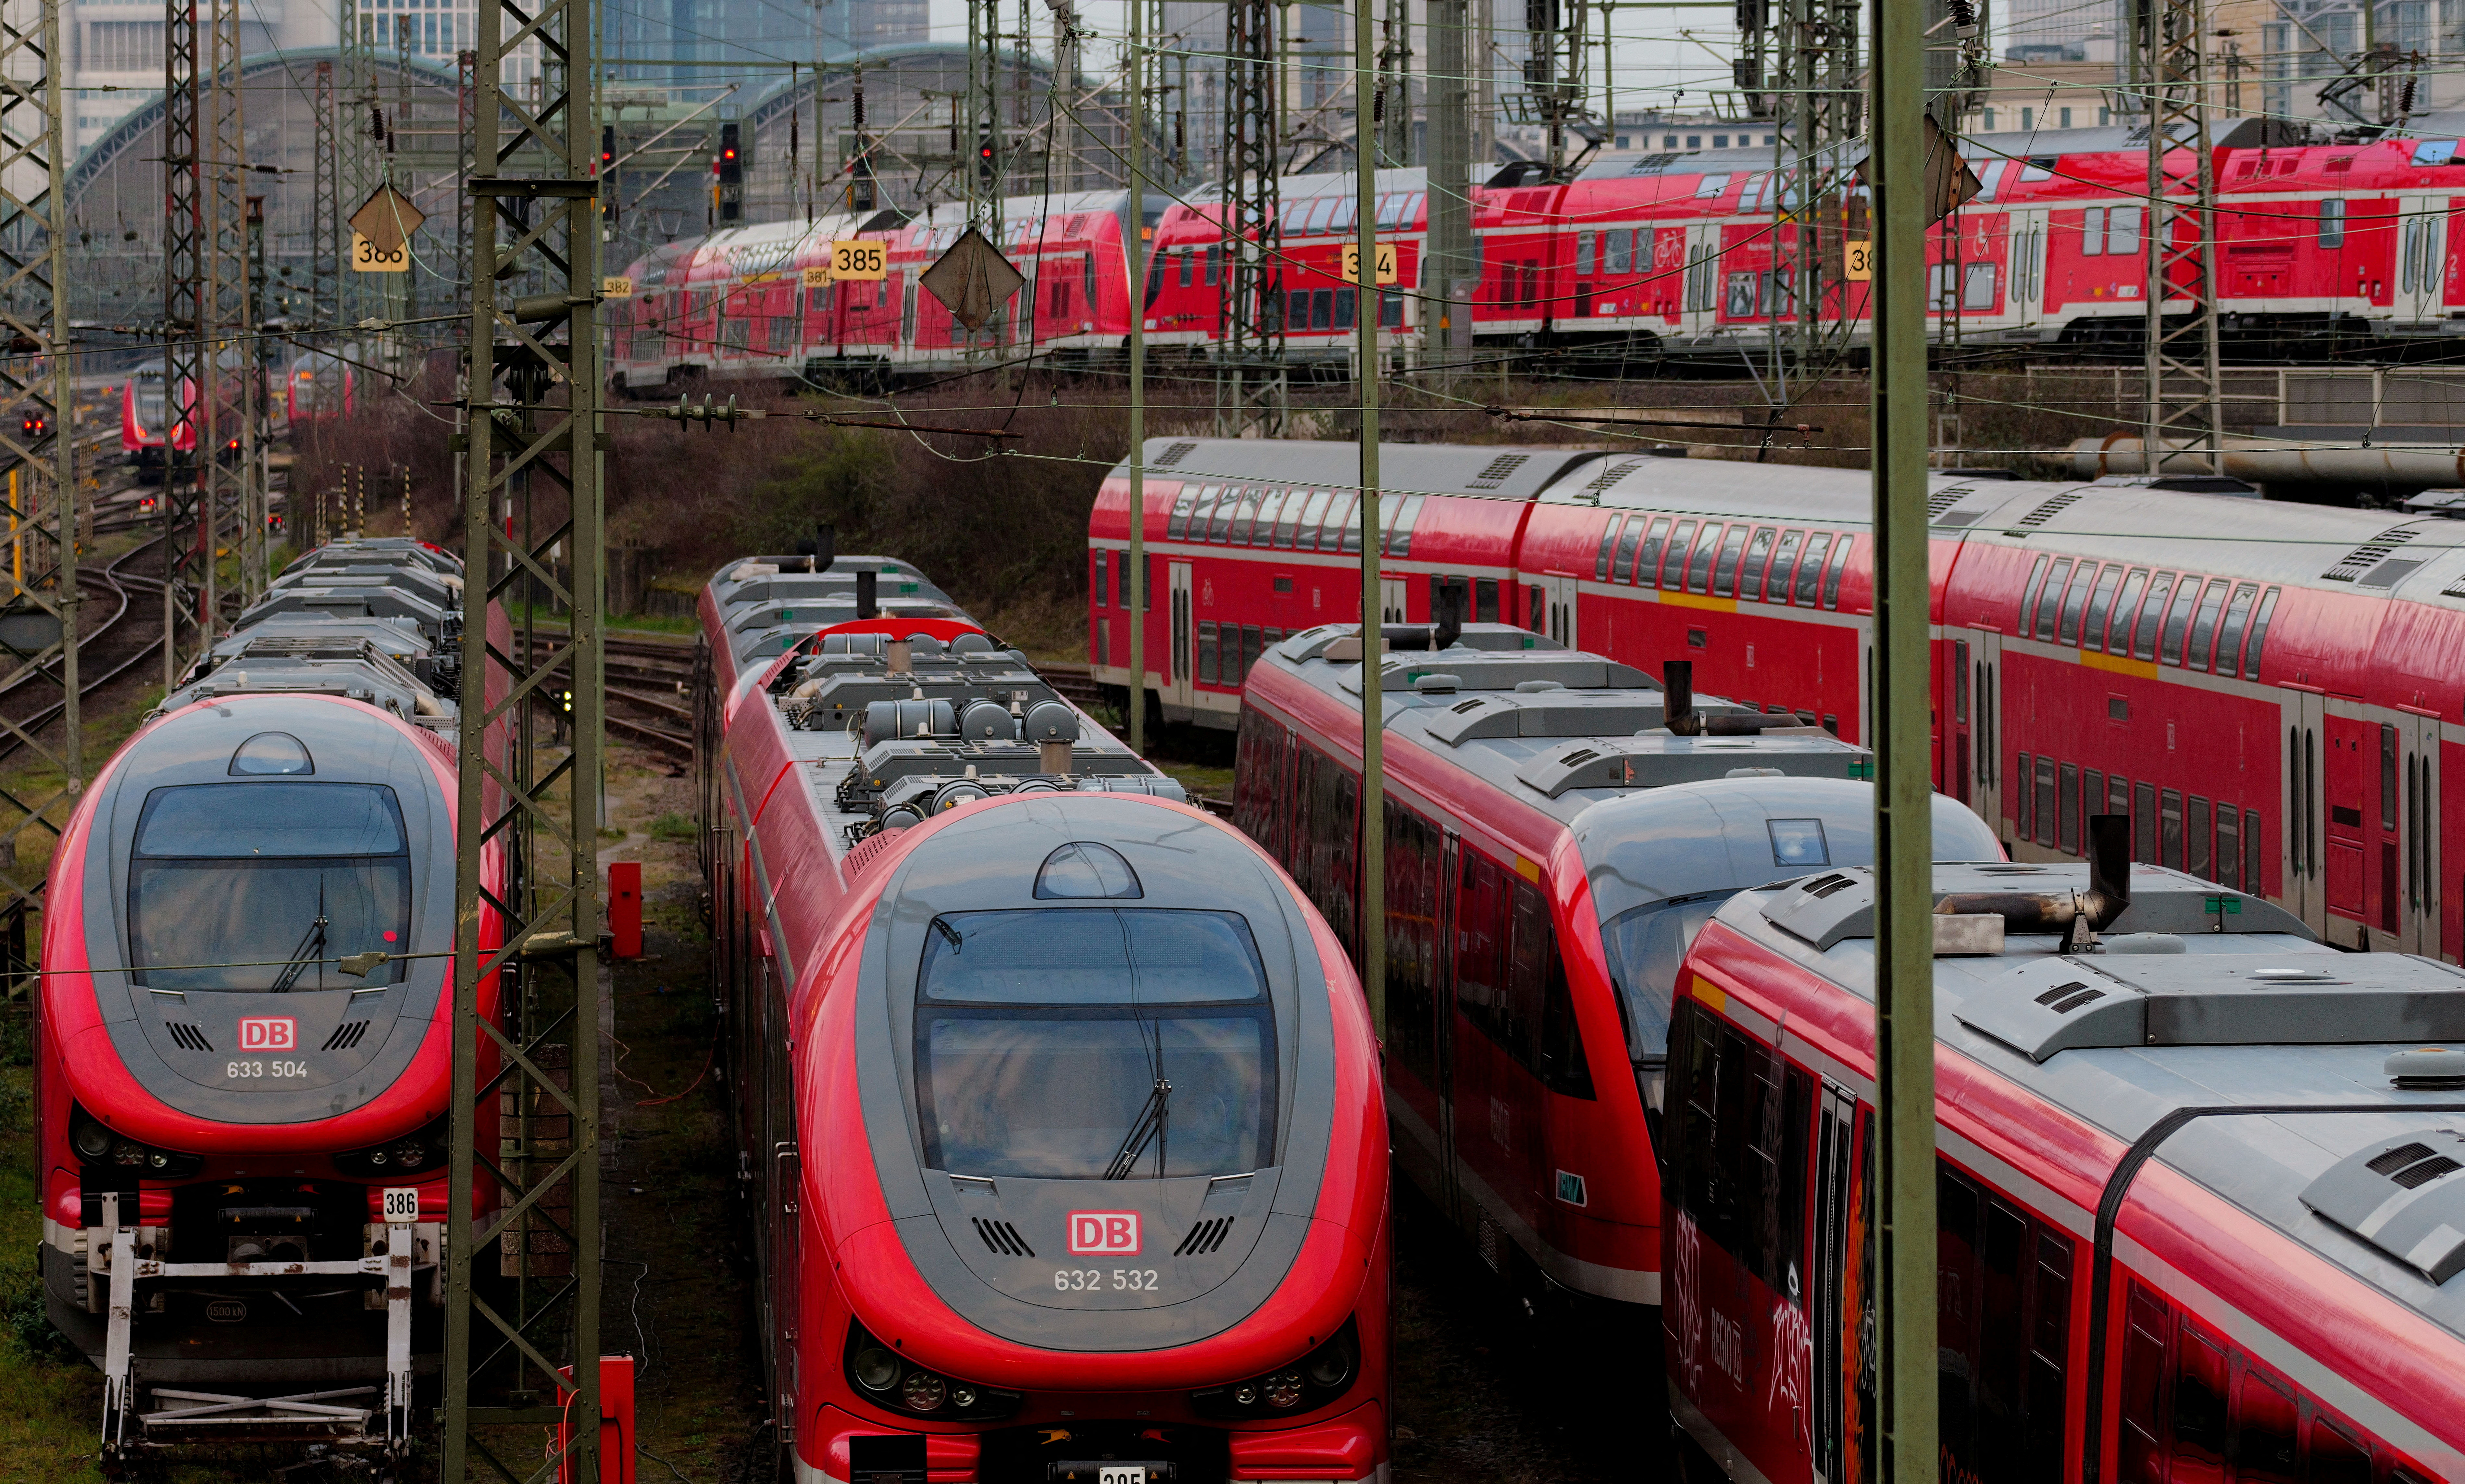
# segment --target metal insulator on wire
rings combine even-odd
[[[1373,96],[1372,122],[1377,124],[1383,124],[1385,116],[1387,96],[1386,89],[1382,86],[1376,90]]]
[[[860,133],[865,128],[866,115],[864,94],[860,75],[854,79],[851,100],[851,123],[853,128]]]
[[[2409,75],[2402,81],[2400,97],[2400,113],[2409,115],[2415,107],[2417,78]]]
[[[372,104],[370,108],[370,138],[374,141],[382,143],[387,137],[385,118],[381,106]]]

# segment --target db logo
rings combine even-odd
[[[1138,1212],[1072,1212],[1068,1218],[1068,1251],[1075,1255],[1137,1255],[1141,1250],[1141,1218]]]
[[[239,1019],[237,1026],[240,1050],[258,1052],[293,1051],[297,1049],[297,1027],[295,1019],[287,1017],[255,1017]]]

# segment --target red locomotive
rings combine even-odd
[[[446,1202],[451,960],[425,956],[453,944],[458,653],[452,612],[423,602],[460,573],[452,558],[406,542],[366,542],[313,551],[199,663],[84,791],[52,864],[34,1018],[36,1134],[43,1205],[42,1276],[50,1319],[105,1372],[104,1456],[116,1464],[147,1448],[221,1439],[305,1439],[398,1454],[410,1441],[411,1388],[441,1344],[439,1238]],[[484,879],[500,888],[506,863],[492,853]],[[344,614],[344,596],[381,623]]]
[[[1936,786],[1991,820],[2015,859],[2078,859],[2088,813],[2130,813],[2136,859],[2183,869],[2279,903],[2341,945],[2465,955],[2465,897],[2442,884],[2465,856],[2465,759],[2440,720],[2465,714],[2465,671],[2449,660],[2465,630],[2465,542],[2432,496],[2421,514],[2345,510],[2183,491],[2144,478],[2037,483],[1939,475],[1932,483]],[[1647,670],[1682,655],[1705,690],[1793,712],[1853,740],[1863,737],[1871,596],[1868,476],[1855,472],[1535,449],[1422,445],[1388,450],[1383,610],[1392,621],[1426,622],[1439,594],[1463,593],[1475,618],[1506,621]],[[1351,445],[1154,439],[1149,446],[1145,541],[1156,574],[1144,688],[1166,717],[1231,725],[1258,650],[1288,631],[1359,612]],[[1127,536],[1127,470],[1116,469],[1091,516],[1090,655],[1099,681],[1128,695],[1126,614],[1116,591]]]
[[[1236,771],[1235,821],[1286,865],[1357,959],[1364,931],[1384,931],[1387,1072],[1398,1165],[1535,1312],[1566,1298],[1654,1306],[1662,1300],[1656,1158],[1673,979],[1688,940],[1729,894],[1791,870],[1872,859],[1871,757],[1813,727],[1726,701],[1696,706],[1681,662],[1665,690],[1632,669],[1509,626],[1453,622],[1435,629],[1387,626],[1383,925],[1360,922],[1360,630],[1353,625],[1312,628],[1270,648],[1250,673]],[[1934,851],[1943,860],[1999,861],[2003,853],[1982,822],[1952,800],[1935,802]]]
[[[2098,815],[2099,861],[2080,865],[1937,867],[1938,912],[1980,927],[1936,963],[1937,1303],[1942,1473],[1960,1479],[2259,1480],[2420,1484],[2465,1474],[2465,1349],[2450,1278],[2465,1265],[2460,1225],[2465,995],[2454,971],[2409,955],[2332,955],[2281,909],[2173,870],[2126,863],[2127,820]],[[1734,1479],[1861,1484],[1879,1478],[1873,1345],[1877,1258],[1873,879],[1865,871],[1829,871],[1739,894],[1699,936],[1680,974],[1665,1109],[1666,1385],[1688,1449]]]
[[[173,427],[173,410],[167,403],[165,364],[159,361],[136,366],[122,390],[122,453],[138,471],[141,479],[160,478],[167,464],[167,447],[183,455],[194,454],[195,431],[185,420]]]
[[[1386,1471],[1388,1228],[1385,1112],[1366,1007],[1333,933],[1264,853],[1097,727],[968,619],[883,616],[868,582],[851,606],[791,620],[741,566],[703,593],[702,784],[732,1119],[755,1208],[762,1335],[781,1462],[809,1483],[881,1478],[1144,1484],[1299,1478],[1371,1481]],[[738,648],[742,612],[759,632],[799,624],[785,653],[756,659]],[[877,559],[840,559],[805,578],[878,577]],[[722,687],[720,653],[742,668]]]

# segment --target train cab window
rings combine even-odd
[[[2180,664],[2183,658],[2185,638],[2201,588],[2201,580],[2187,573],[2178,587],[2165,622],[2161,651],[2163,661],[2167,664]]]
[[[1603,925],[1603,943],[1612,987],[1619,999],[1630,1061],[1639,1066],[1656,1063],[1667,1054],[1674,996],[1680,965],[1695,937],[1729,897],[1726,892],[1712,892],[1650,903],[1626,911]]]
[[[285,992],[399,984],[404,964],[384,964],[366,978],[344,978],[329,961],[366,951],[408,952],[411,902],[408,838],[396,794],[387,786],[285,780],[162,787],[149,791],[136,829],[128,889],[129,959],[135,983],[147,988],[186,992]],[[148,969],[148,963],[233,965],[229,967]]]
[[[1737,590],[1737,576],[1749,528],[1743,523],[1729,525],[1721,546],[1714,572],[1713,594],[1723,597],[1733,596]]]
[[[1671,524],[1671,519],[1663,517],[1652,520],[1648,533],[1637,546],[1636,536],[1645,529],[1640,518],[1630,524],[1627,535],[1622,537],[1615,580],[1642,586],[1656,586],[1659,564]]]
[[[2205,671],[2209,669],[2220,615],[2232,585],[2226,579],[2216,579],[2210,582],[2196,610],[2196,615],[2190,630],[2186,663],[2191,669]]]
[[[2080,645],[2084,650],[2102,652],[2110,615],[2122,572],[2121,566],[2109,565],[2100,571],[2091,594],[2081,629]]]
[[[2174,573],[2158,572],[2152,578],[2138,618],[2130,652],[2133,657],[2142,660],[2153,660],[2157,653],[2159,632],[2175,579]]]
[[[2110,625],[2101,635],[2100,646],[2107,653],[2120,656],[2130,653],[2133,624],[2148,575],[2147,569],[2134,568],[2128,573],[2112,607]]]
[[[1328,490],[1312,491],[1300,511],[1294,539],[1290,543],[1298,550],[1320,550],[1320,534],[1328,505],[1335,492]]]
[[[1810,535],[1805,551],[1796,575],[1793,600],[1796,606],[1811,607],[1815,605],[1819,590],[1824,561],[1834,538],[1829,533],[1816,532]]]
[[[1595,562],[1595,581],[1606,581],[1610,575],[1621,528],[1626,522],[1626,517],[1613,515],[1604,527],[1598,545]]]
[[[2322,200],[2320,205],[2318,239],[2321,247],[2324,249],[2341,248],[2344,241],[2347,202],[2340,197]]]
[[[1593,272],[1595,240],[1595,233],[1589,230],[1577,233],[1574,267],[1578,276],[1588,276]]]
[[[1638,568],[1637,552],[1646,529],[1646,519],[1640,515],[1629,519],[1619,538],[1611,575],[1614,581],[1622,584],[1632,583]],[[1653,531],[1664,533],[1669,522],[1665,517],[1651,522]],[[1646,557],[1641,565],[1648,570],[1654,558]]]
[[[1671,535],[1658,568],[1658,586],[1665,590],[1682,590],[1685,561],[1698,523],[1692,521],[1680,521]]]
[[[1789,603],[1791,583],[1805,533],[1792,529],[1784,531],[1767,573],[1763,595],[1765,601],[1776,604]]]
[[[1826,609],[1838,609],[1843,579],[1854,542],[1854,536],[1843,535],[1837,538],[1832,548],[1828,565],[1824,570],[1822,584],[1822,605]]]
[[[2218,633],[2213,673],[2226,677],[2237,677],[2242,674],[2241,650],[2249,617],[2258,591],[2257,585],[2246,584],[2237,588],[2226,613]]]
[[[1736,587],[1737,596],[1743,600],[1752,601],[1759,599],[1763,589],[1764,573],[1776,534],[1773,527],[1757,529],[1746,550]]]
[[[2059,622],[2055,642],[2067,646],[2076,644],[2084,608],[2095,578],[2096,568],[2093,564],[2083,562],[2076,568],[2072,579],[2064,590],[2059,609]]]
[[[916,1011],[917,1103],[928,1167],[963,1174],[1063,1180],[1235,1174],[1273,1163],[1276,1065],[1274,1025],[1264,967],[1248,924],[1237,913],[1081,906],[957,913],[937,917],[925,938]],[[1169,1127],[1169,1139],[1138,1137],[1149,1126]]]
[[[2232,1448],[2237,1484],[2295,1484],[2297,1477],[2297,1405],[2290,1394],[2258,1371],[2246,1369],[2239,1379],[2234,1399],[2232,1429]]]
[[[1701,594],[1708,591],[1711,573],[1722,528],[1719,522],[1706,522],[1699,532],[1687,565],[1685,579],[1686,591]]]
[[[2080,252],[2082,255],[2100,255],[2104,253],[2106,210],[2102,208],[2089,208],[2084,210],[2080,239]]]
[[[2270,587],[2262,596],[2251,624],[2243,659],[2243,675],[2254,680],[2259,678],[2264,643],[2280,589]]]

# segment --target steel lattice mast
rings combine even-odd
[[[590,0],[483,0],[477,17],[467,277],[472,297],[463,443],[464,555],[453,1087],[441,1479],[459,1484],[478,1458],[511,1480],[552,1477],[557,1457],[533,1465],[539,1426],[570,1422],[568,1478],[599,1478],[599,1066],[597,824],[602,758],[603,513],[599,400],[597,149]],[[572,747],[561,758],[533,744],[531,719],[568,692]],[[504,88],[509,36],[541,59],[540,86],[528,100]],[[478,1016],[479,985],[502,973],[509,1022],[503,1030]],[[522,635],[509,654],[488,641],[491,605],[519,610]],[[471,1199],[482,1161],[501,1191],[500,1207],[482,1218]],[[501,854],[521,857],[501,897],[485,893],[483,869]],[[491,1148],[476,1146],[483,1098],[509,1112]],[[482,1085],[477,1050],[484,1037],[505,1055],[505,1072]],[[526,272],[542,282],[534,298],[508,302],[500,288]],[[503,923],[504,947],[482,948],[482,915]],[[543,608],[570,615],[564,633],[539,624]],[[514,1428],[492,1449],[484,1429]]]
[[[1275,48],[1275,6],[1271,0],[1229,0],[1221,89],[1223,142],[1219,165],[1224,206],[1225,277],[1216,383],[1215,430],[1219,436],[1280,436],[1288,409],[1278,177],[1281,136],[1280,84]],[[1144,108],[1133,108],[1132,127],[1145,127]]]
[[[379,182],[376,143],[371,136],[377,96],[373,66],[375,15],[366,11],[359,0],[336,0],[340,37],[340,61],[336,103],[336,225],[332,228],[337,245],[337,315],[330,323],[340,326],[352,324],[375,312],[369,301],[369,276],[351,271],[346,261],[350,248],[349,217],[375,190]]]
[[[198,57],[199,32],[196,0],[167,0],[163,166],[166,187],[165,306],[166,470],[163,488],[164,605],[164,684],[167,694],[185,666],[207,645],[210,621],[203,608],[211,546],[198,467],[206,429],[202,404],[209,384],[205,340],[211,310],[205,259],[210,249],[209,185],[201,170]],[[191,447],[184,454],[178,445],[185,433]]]
[[[1801,365],[1812,364],[1845,343],[1853,317],[1844,310],[1825,319],[1825,298],[1844,277],[1844,250],[1850,235],[1864,236],[1866,223],[1848,220],[1854,148],[1864,133],[1863,84],[1859,62],[1859,6],[1855,0],[1783,0],[1784,29],[1775,46],[1782,68],[1775,96],[1782,176],[1793,186],[1772,193],[1776,221],[1795,220],[1793,276],[1775,278],[1789,285],[1796,355]]]
[[[321,60],[314,68],[314,155],[310,233],[312,248],[310,324],[319,331],[327,331],[342,321],[342,281],[347,272],[344,262],[346,247],[341,226],[344,209],[338,201],[339,121],[334,63]],[[338,363],[310,362],[316,375],[315,389],[322,402],[340,411],[342,385]],[[309,535],[304,526],[300,536],[304,543]]]
[[[2137,0],[2137,72],[2147,87],[2149,222],[2144,236],[2146,258],[2144,468],[2157,472],[2170,443],[2183,444],[2187,467],[2219,473],[2223,423],[2214,255],[2216,194],[2203,51],[2202,0]],[[2167,168],[2168,152],[2179,147],[2188,155],[2181,173]]]
[[[210,0],[199,170],[205,202],[204,265],[205,365],[208,369],[197,467],[205,523],[202,565],[205,645],[220,632],[223,588],[219,558],[227,538],[245,550],[255,451],[246,386],[257,351],[251,329],[246,208],[246,157],[236,0]],[[248,563],[239,564],[243,592]],[[235,438],[240,446],[227,454],[226,449]]]
[[[39,357],[0,357],[0,463],[5,463],[10,550],[0,567],[0,588],[11,610],[40,612],[57,620],[63,639],[9,664],[5,680],[33,701],[30,715],[48,710],[56,690],[61,727],[56,741],[44,742],[37,729],[0,719],[0,727],[25,746],[34,765],[19,787],[0,791],[0,884],[11,968],[24,959],[25,913],[40,903],[44,876],[21,845],[56,836],[83,784],[77,644],[65,640],[78,632],[77,555],[78,498],[74,459],[72,357],[67,300],[65,157],[59,57],[60,0],[0,0],[0,323],[12,349],[41,349]],[[56,769],[58,783],[37,782]]]

